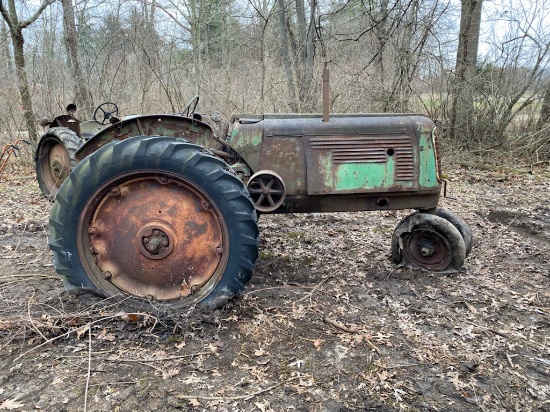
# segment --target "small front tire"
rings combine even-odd
[[[453,224],[440,216],[424,213],[413,213],[401,221],[395,229],[392,239],[392,260],[397,264],[401,264],[411,268],[417,268],[442,273],[453,273],[459,271],[464,263],[466,255],[466,246],[461,234]]]

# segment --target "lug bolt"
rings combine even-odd
[[[97,233],[97,228],[95,227],[89,227],[88,229],[88,233],[91,235],[93,235]]]
[[[103,277],[107,280],[109,280],[112,276],[112,274],[108,271],[104,272],[103,273]]]

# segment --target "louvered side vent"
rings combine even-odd
[[[334,164],[351,163],[383,163],[388,161],[389,157],[393,156],[395,160],[395,179],[398,181],[415,181],[414,153],[410,135],[397,135],[395,136],[349,136],[327,137],[314,137],[310,138],[310,142],[312,150],[318,150],[331,151]]]

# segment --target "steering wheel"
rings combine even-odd
[[[118,116],[118,108],[116,104],[110,102],[106,102],[99,105],[94,111],[93,116],[93,120],[97,123],[101,125],[105,125],[109,123],[111,118]]]
[[[199,101],[199,95],[197,95],[192,98],[184,108],[182,111],[181,115],[187,117],[191,117],[195,111]]]

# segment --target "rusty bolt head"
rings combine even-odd
[[[211,207],[210,203],[205,201],[205,202],[202,203],[202,205],[204,209],[209,210]]]
[[[216,248],[216,254],[221,255],[223,254],[224,250],[222,246],[220,245],[219,244]]]
[[[93,235],[97,233],[97,228],[95,227],[89,227],[88,229],[88,233],[91,235]]]
[[[168,182],[168,178],[166,177],[161,177],[159,180],[160,183],[162,184],[166,184]]]
[[[154,230],[153,233],[154,236],[159,236],[159,231],[158,230]]]
[[[168,240],[163,240],[162,242],[162,246],[165,247],[169,246],[168,245]]]
[[[119,188],[117,187],[113,187],[111,190],[111,194],[116,195],[120,195],[121,192]]]
[[[199,289],[199,285],[192,285],[190,289],[190,293],[192,294],[196,293]]]
[[[144,239],[143,237],[143,243],[145,244],[149,243],[149,238],[145,237]]]
[[[109,280],[112,276],[111,272],[107,271],[105,272],[103,272],[103,277],[107,280]]]

